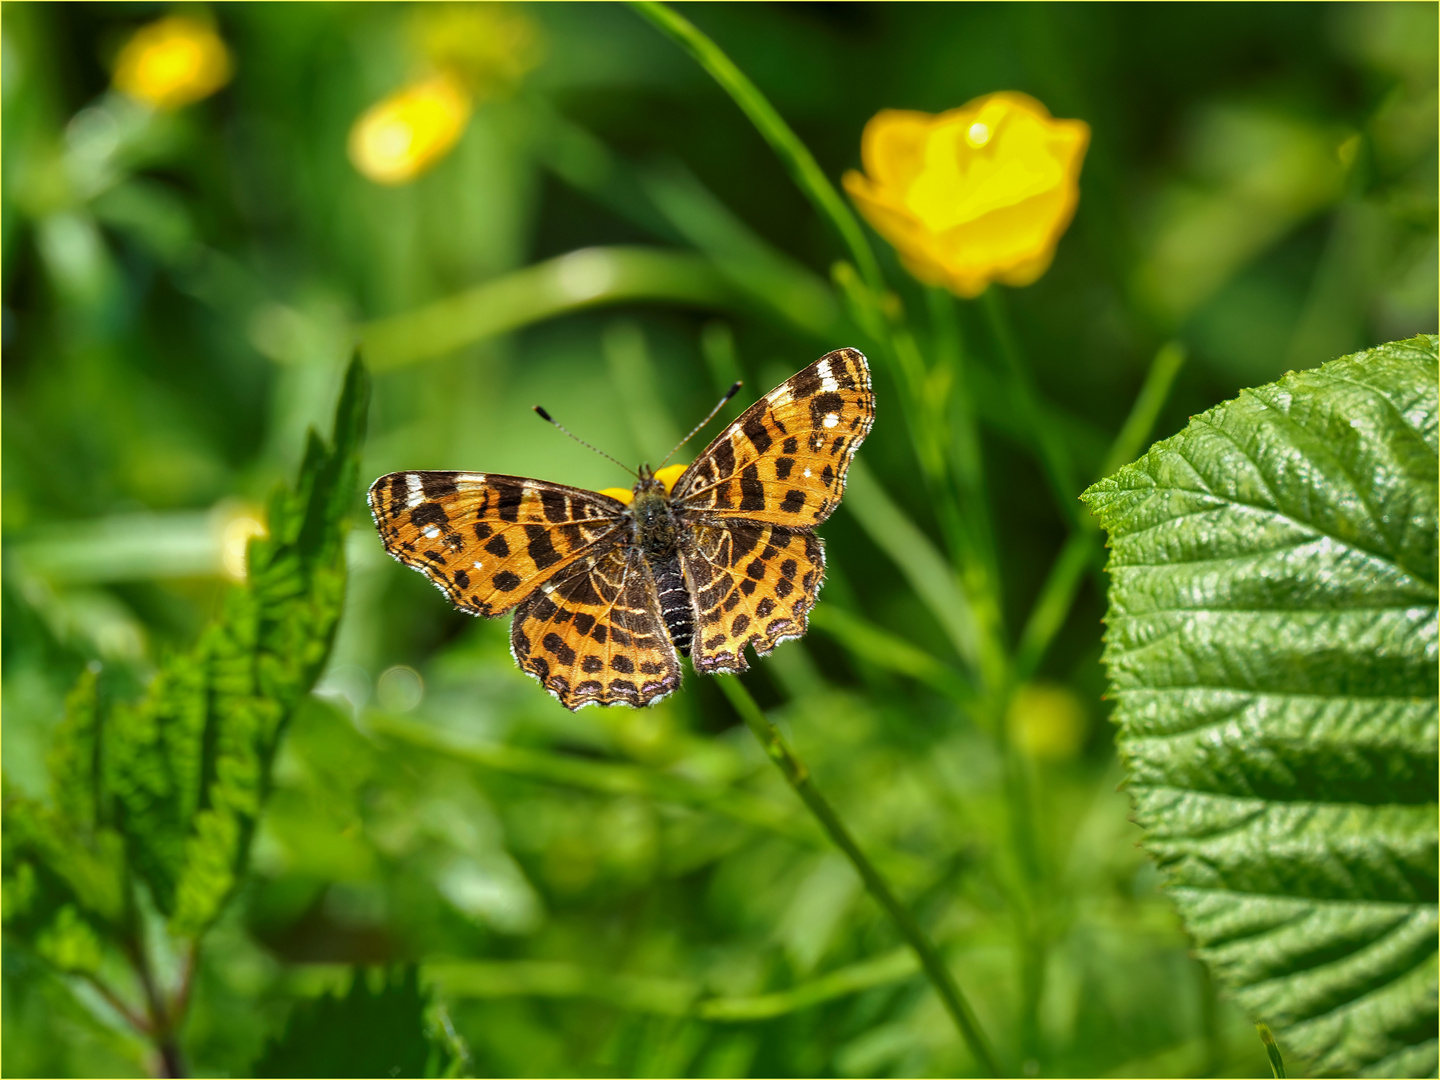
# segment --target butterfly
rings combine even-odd
[[[778,386],[729,425],[689,466],[640,467],[633,489],[588,490],[515,476],[453,471],[399,471],[377,479],[368,492],[369,505],[385,549],[399,561],[424,573],[460,610],[488,618],[515,611],[510,634],[514,661],[571,711],[590,704],[648,706],[681,684],[680,656],[688,654],[699,673],[737,673],[747,670],[746,647],[761,655],[804,633],[826,569],[824,547],[815,530],[837,506],[852,457],[874,423],[874,398],[867,361],[858,349],[831,351]]]

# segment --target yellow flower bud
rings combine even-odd
[[[1089,126],[1080,120],[1054,120],[1038,101],[1017,92],[999,92],[938,115],[912,111],[882,110],[867,124],[862,138],[862,160],[866,173],[847,172],[843,184],[860,211],[897,250],[907,269],[925,284],[942,285],[964,298],[979,295],[993,280],[1014,286],[1029,285],[1045,272],[1078,203],[1078,177],[1089,138]]]
[[[349,136],[349,156],[356,169],[376,183],[395,185],[409,182],[435,164],[449,152],[464,133],[472,108],[472,96],[454,76],[442,73],[412,84],[372,106],[354,123]]]
[[[1058,761],[1074,757],[1082,748],[1089,724],[1084,706],[1076,694],[1064,686],[1048,684],[1028,684],[1019,688],[1012,698],[1006,719],[1011,738],[1019,749],[1031,757]]]
[[[141,28],[123,46],[117,58],[112,84],[123,93],[161,110],[172,110],[208,96],[225,84],[231,76],[231,60],[224,43],[210,27],[194,19],[183,16],[171,16]]]

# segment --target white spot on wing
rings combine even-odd
[[[420,478],[415,474],[409,474],[406,479],[408,495],[407,500],[407,508],[414,508],[421,504],[424,498]]]
[[[812,477],[812,472],[810,468],[806,467],[802,475],[807,479]]]
[[[424,529],[424,535],[428,538],[436,538],[439,534],[439,529],[434,526],[429,526]]]
[[[472,567],[476,570],[483,570],[483,566],[480,561],[476,561],[472,563]]]
[[[839,389],[838,382],[834,379],[831,369],[829,359],[820,361],[817,365],[816,370],[821,379],[822,389],[827,392],[835,392]]]
[[[788,404],[793,399],[787,384],[783,384],[770,393],[766,398],[770,405],[776,407],[782,406]]]
[[[833,428],[837,426],[839,419],[838,414],[834,413],[828,413],[823,420],[823,425],[827,428]]]

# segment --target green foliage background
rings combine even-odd
[[[7,860],[16,845],[14,801],[88,822],[98,882],[116,857],[68,747],[108,708],[140,719],[156,671],[186,678],[252,594],[225,581],[226,526],[248,513],[285,532],[268,493],[301,469],[307,426],[328,434],[355,339],[364,336],[375,382],[361,480],[398,468],[476,468],[610,487],[624,475],[533,419],[534,402],[622,460],[658,459],[736,376],[756,395],[833,346],[860,343],[830,269],[844,253],[753,128],[707,75],[631,10],[606,4],[517,6],[540,29],[544,58],[513,95],[481,105],[456,151],[413,186],[377,188],[345,160],[345,133],[360,111],[414,74],[413,5],[223,5],[210,13],[235,55],[236,79],[216,97],[149,124],[107,93],[107,66],[121,40],[161,6],[8,4],[3,8],[4,691]],[[382,554],[355,493],[339,636],[315,694],[297,701],[245,875],[204,940],[180,1042],[197,1073],[294,1072],[313,1030],[370,1032],[377,1002],[394,1002],[385,1069],[512,1075],[941,1075],[977,1068],[897,934],[770,765],[714,682],[696,679],[655,710],[566,713],[512,667],[503,624],[472,621]],[[1014,643],[1075,523],[1073,497],[1097,476],[1159,349],[1178,341],[1190,354],[1154,427],[1158,437],[1241,388],[1436,326],[1436,12],[1427,5],[705,5],[684,7],[770,98],[833,178],[857,164],[860,128],[883,106],[940,111],[995,89],[1021,89],[1094,129],[1078,214],[1045,278],[994,303],[954,304],[919,289],[880,251],[928,359],[962,357],[983,443],[987,499],[959,509],[992,525],[1006,639]],[[947,959],[1002,1059],[1027,1074],[1256,1075],[1270,1068],[1245,1012],[1219,995],[1136,841],[1102,692],[1100,539],[1083,532],[1081,585],[1008,727],[966,706],[971,658],[931,592],[947,526],[917,467],[900,374],[874,354],[880,414],[846,505],[826,526],[831,573],[811,635],[763,661],[745,681]],[[18,931],[5,939],[3,1071],[12,1075],[132,1075],[156,1069],[152,1049],[81,976],[62,974]],[[135,912],[113,902],[114,923],[158,930],[175,909],[152,867]],[[184,957],[159,950],[152,966],[165,986],[181,982]],[[940,432],[959,422],[944,408],[923,422]],[[164,811],[189,829],[183,798]]]

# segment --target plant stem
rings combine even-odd
[[[114,1009],[138,1032],[148,1037],[151,1032],[151,1026],[148,1020],[130,1008],[117,993],[95,975],[86,973],[81,977],[102,996],[110,1006]]]
[[[1044,421],[1037,392],[1030,372],[1021,355],[999,287],[991,285],[980,298],[1010,377],[1012,392],[1024,422],[1033,434],[1042,470],[1063,517],[1072,528],[1078,525],[1083,516],[1074,504],[1075,491],[1067,451],[1055,426]]]
[[[1018,683],[1034,673],[1054,637],[1068,616],[1085,570],[1095,555],[1095,539],[1098,527],[1088,514],[1080,518],[1082,527],[1070,535],[1050,571],[1024,628],[1016,652],[1014,677]],[[1153,358],[1145,380],[1126,420],[1103,459],[1100,473],[1101,479],[1136,457],[1149,437],[1159,413],[1185,360],[1185,349],[1180,343],[1171,341],[1161,347]]]
[[[1003,1074],[967,1003],[935,947],[857,843],[832,807],[817,789],[805,764],[797,757],[738,677],[723,677],[716,681],[781,773],[837,846],[841,849],[914,952],[970,1050],[987,1073],[995,1077]]]
[[[152,973],[142,931],[137,927],[124,943],[124,949],[141,982],[149,1015],[148,1035],[160,1055],[163,1077],[180,1078],[188,1075],[176,1033],[176,1013],[166,1008],[162,993]]]
[[[877,260],[859,223],[815,161],[813,155],[754,84],[713,41],[682,16],[658,0],[631,0],[631,7],[685,49],[735,101],[780,158],[801,191],[837,229],[864,281],[877,296],[884,292],[884,282]]]

